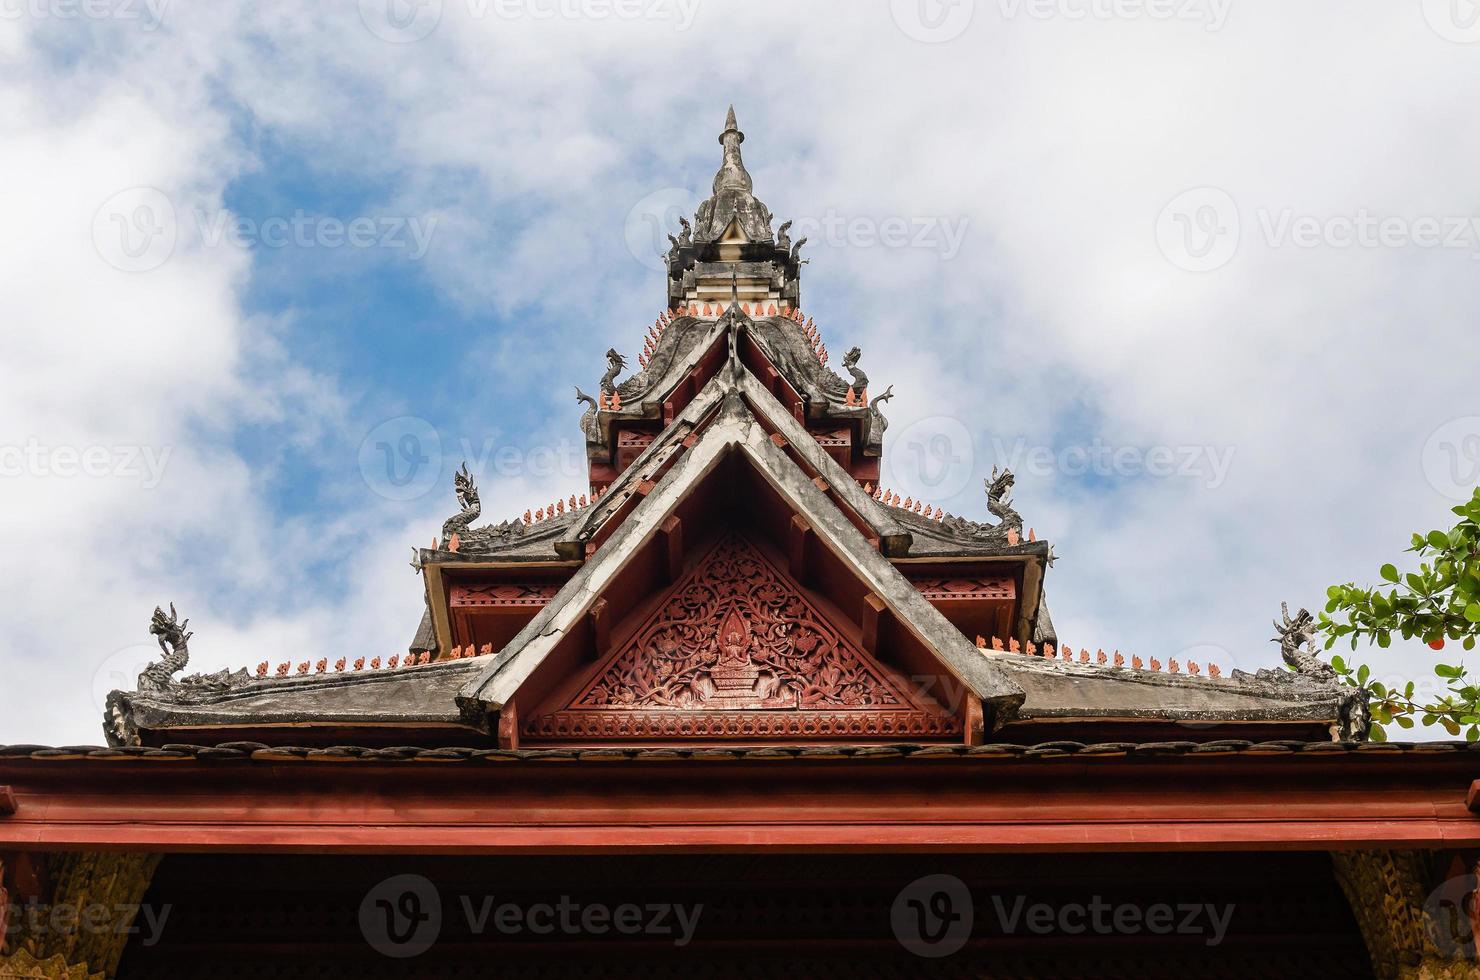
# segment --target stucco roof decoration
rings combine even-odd
[[[317,662],[303,661],[297,664],[295,670],[291,661],[279,663],[273,672],[269,661],[262,661],[255,669],[255,679],[268,680],[298,676],[320,675],[334,673],[356,673],[403,669],[428,665],[432,660],[430,651],[422,651],[419,656],[412,653],[392,655],[384,660],[378,656],[368,659],[363,655],[350,662],[346,656],[339,657],[330,668],[328,657],[320,658]],[[468,659],[480,656],[490,656],[495,652],[490,644],[485,644],[480,648],[469,645],[454,647],[442,660]],[[247,675],[245,667],[237,676]]]
[[[775,240],[771,228],[772,217],[767,207],[754,196],[752,181],[744,165],[740,148],[745,136],[738,127],[734,111],[731,105],[719,141],[723,147],[723,159],[712,185],[713,195],[700,205],[695,217],[694,242],[711,243],[720,240],[733,224],[750,242],[769,242]]]
[[[362,655],[350,663],[345,655],[335,661],[331,671],[327,656],[315,662],[303,661],[297,664],[295,670],[291,661],[279,663],[270,675],[270,661],[259,662],[255,670],[256,680],[267,680],[334,673],[356,673],[403,669],[428,665],[432,660],[430,651],[422,651],[419,656],[412,653],[392,655],[383,662],[381,657],[377,656],[368,660]],[[494,654],[491,644],[485,644],[481,650],[475,650],[472,645],[455,647],[443,660],[453,660]],[[247,668],[243,668],[238,676],[245,676]]]
[[[889,489],[864,483],[864,492],[889,507],[933,521],[944,529],[959,535],[979,540],[993,540],[1014,548],[1024,541],[1035,544],[1038,540],[1034,528],[1028,528],[1024,539],[1021,517],[1012,505],[1011,494],[1014,479],[1010,470],[999,472],[994,468],[992,477],[984,481],[988,498],[988,510],[998,518],[997,524],[983,524],[949,514],[942,508],[908,496],[901,500],[899,494]],[[1047,558],[1051,565],[1054,559],[1051,547]]]
[[[1069,645],[1061,644],[1057,648],[1049,642],[1040,648],[1030,640],[1025,647],[1015,638],[1004,639],[994,636],[989,639],[978,635],[976,646],[985,652],[1023,654],[1070,663],[1076,662],[1075,652]],[[1136,655],[1131,655],[1127,665],[1127,657],[1117,649],[1109,655],[1100,647],[1092,657],[1088,650],[1081,648],[1077,655],[1077,662],[1137,671],[1148,669],[1152,672],[1162,672],[1164,664],[1155,657],[1149,658],[1149,664]],[[1166,673],[1201,676],[1203,667],[1190,659],[1183,664],[1174,658],[1168,658],[1165,668]],[[1222,676],[1222,669],[1215,664],[1209,662],[1206,666],[1207,676],[1215,679]]]

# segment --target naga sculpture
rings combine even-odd
[[[879,408],[880,403],[890,401],[894,396],[892,384],[890,384],[883,393],[873,398],[869,404],[869,410],[877,439],[881,442],[883,434],[887,428],[888,423]]]
[[[606,354],[608,367],[600,382],[600,389],[603,395],[610,396],[617,391],[616,378],[626,367],[625,359],[612,347]]]
[[[1332,666],[1317,657],[1315,642],[1315,621],[1311,613],[1302,607],[1293,619],[1289,614],[1287,603],[1281,602],[1281,620],[1274,623],[1278,636],[1272,641],[1280,644],[1281,658],[1298,674],[1322,681],[1332,682],[1336,680],[1336,672]]]
[[[788,232],[793,223],[791,219],[781,225],[777,231],[776,242],[778,248],[784,251],[789,251],[791,247],[791,241]]]
[[[1011,491],[1016,479],[1009,468],[999,471],[995,465],[991,477],[984,481],[988,502],[988,511],[999,519],[996,524],[985,524],[950,515],[941,521],[942,525],[958,535],[978,541],[1015,542],[1020,539],[1024,521],[1012,505]]]
[[[861,349],[857,346],[853,346],[845,355],[842,362],[842,366],[852,377],[852,388],[859,393],[866,391],[869,383],[869,377],[857,365],[861,357]]]
[[[454,534],[465,538],[471,524],[481,513],[481,505],[478,491],[465,461],[460,470],[454,474],[454,484],[455,494],[461,509],[458,514],[446,520],[442,527],[441,538],[444,543],[449,541]]]
[[[803,237],[792,246],[790,253],[790,261],[794,264],[799,261],[799,254],[801,249],[808,241],[808,237]]]
[[[1011,491],[1016,479],[1010,469],[1004,468],[999,475],[998,468],[994,466],[991,477],[984,482],[988,500],[988,511],[999,519],[998,528],[1005,530],[1009,528],[1021,534],[1023,519],[1012,506]]]
[[[171,686],[173,675],[183,670],[189,663],[188,640],[193,634],[187,631],[188,619],[180,622],[172,602],[168,618],[160,607],[156,607],[151,620],[150,633],[155,635],[163,655],[160,660],[147,666],[138,677],[137,690],[147,692],[163,692]]]
[[[692,226],[688,220],[681,216],[678,219],[681,226],[681,231],[679,235],[675,236],[671,234],[667,236],[671,243],[672,247],[670,254],[682,248],[692,244]]]
[[[599,407],[596,399],[583,392],[577,385],[575,390],[578,403],[584,403],[587,407],[581,416],[580,427],[588,443],[598,443],[602,442],[598,419]]]

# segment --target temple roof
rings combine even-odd
[[[773,398],[735,358],[733,371],[720,371],[687,410],[700,417],[714,410],[718,415],[646,494],[624,522],[561,590],[461,694],[463,701],[494,712],[505,704],[562,635],[573,628],[608,579],[617,572],[641,539],[652,536],[684,495],[728,453],[740,453],[785,496],[833,551],[840,553],[907,626],[913,628],[953,674],[987,704],[1010,712],[1024,697],[971,642],[942,617],[859,530],[768,433],[752,405],[776,407]],[[840,470],[838,486],[821,479],[876,530],[894,531],[891,519]],[[773,412],[770,421],[792,430],[796,443],[821,470],[830,460],[785,412]],[[579,537],[592,535],[592,524],[618,508],[624,489],[608,495],[599,509],[586,517],[586,526],[571,529]],[[636,465],[626,475],[629,482],[646,481],[655,473]],[[677,422],[669,429],[672,438],[691,430]]]
[[[832,632],[834,651],[871,671],[882,697],[903,690],[880,678],[884,669],[922,676],[958,692],[950,706],[901,694],[927,714],[940,707],[952,720],[933,735],[1027,743],[1052,730],[1090,738],[1186,731],[1204,741],[1251,729],[1307,739],[1324,731],[1361,738],[1367,725],[1364,694],[1341,685],[1307,653],[1309,616],[1285,617],[1281,652],[1292,669],[1202,677],[1197,664],[1160,663],[1061,649],[1043,597],[1053,549],[1024,524],[1011,502],[1012,474],[994,472],[986,487],[993,523],[958,517],[877,486],[858,473],[877,473],[892,386],[873,394],[857,347],[842,358],[848,381],[830,369],[818,330],[795,306],[796,248],[772,239],[769,212],[755,197],[738,147],[743,139],[731,111],[720,139],[725,155],[692,241],[674,240],[669,285],[680,293],[652,330],[637,373],[619,381],[626,361],[613,349],[596,399],[576,389],[587,408],[580,423],[592,461],[613,461],[622,434],[643,434],[588,492],[535,506],[520,516],[484,524],[474,476],[464,468],[454,480],[460,511],[445,522],[432,547],[412,549],[428,602],[408,655],[378,658],[307,654],[304,662],[232,672],[176,678],[188,661],[186,624],[157,610],[152,627],[167,655],[140,675],[139,690],[109,695],[104,726],[111,743],[122,745],[242,736],[277,742],[324,739],[342,742],[518,743],[517,694],[525,710],[558,702],[609,653],[596,623],[610,598],[628,642],[644,609],[675,601],[681,578],[722,532],[754,534],[793,567],[776,578]],[[984,588],[974,612],[961,612],[972,586],[927,594],[919,582],[932,576],[945,586],[975,575]],[[823,438],[841,426],[856,440],[857,455],[836,459]],[[801,690],[818,697],[815,677],[787,676],[799,712]],[[842,733],[855,702],[830,701]],[[785,647],[790,623],[779,622],[770,637]],[[470,618],[502,603],[498,622]],[[991,641],[966,626],[991,622]],[[732,702],[754,708],[765,699],[735,697]]]
[[[1284,672],[1237,673],[1229,678],[1198,677],[981,650],[941,615],[890,562],[888,554],[908,555],[924,521],[916,514],[884,505],[858,487],[734,355],[602,499],[581,510],[560,515],[521,543],[537,536],[548,557],[591,552],[519,633],[501,649],[462,659],[387,670],[274,678],[237,676],[229,683],[114,696],[109,735],[119,742],[134,742],[139,730],[384,725],[485,732],[561,639],[577,629],[591,606],[645,539],[650,540],[673,510],[726,455],[737,454],[758,471],[888,608],[989,711],[988,730],[1024,723],[1104,720],[1204,724],[1266,722],[1342,724],[1355,691]],[[1048,554],[1045,542],[962,541],[953,542],[963,554],[1030,560],[1041,572]],[[420,553],[427,575],[481,558],[462,551]],[[732,314],[724,322],[734,338],[749,322]],[[1024,617],[1036,616],[1037,602],[1024,605]]]

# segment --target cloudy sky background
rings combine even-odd
[[[713,0],[364,0],[330,5],[123,0],[0,0],[0,667],[0,742],[97,743],[105,691],[127,685],[155,650],[146,629],[152,607],[173,600],[195,629],[192,669],[402,651],[416,624],[422,592],[406,561],[453,510],[450,471],[469,458],[493,521],[583,489],[573,384],[594,385],[610,344],[633,355],[665,299],[654,261],[664,226],[708,192],[725,105],[735,103],[758,196],[809,239],[802,300],[835,352],[859,343],[876,390],[894,384],[885,463],[892,487],[974,518],[986,515],[980,478],[1004,462],[1018,471],[1018,510],[1061,556],[1048,581],[1052,612],[1065,642],[1251,669],[1275,662],[1270,623],[1282,599],[1316,608],[1333,581],[1369,579],[1419,531],[1447,524],[1458,486],[1480,480],[1480,409],[1473,338],[1480,292],[1479,7],[1417,0],[905,0],[718,3]],[[1427,649],[1375,655],[1379,673],[1429,675]],[[413,472],[401,454],[411,435],[427,459]]]

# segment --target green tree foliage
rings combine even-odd
[[[1411,551],[1420,559],[1417,571],[1403,573],[1393,564],[1384,564],[1379,573],[1384,583],[1367,589],[1353,584],[1332,586],[1319,623],[1328,650],[1346,637],[1353,651],[1364,641],[1386,650],[1396,638],[1421,641],[1440,652],[1451,642],[1472,651],[1480,634],[1480,490],[1478,486],[1471,500],[1452,509],[1460,520],[1450,529],[1413,535]],[[1438,724],[1455,737],[1463,731],[1469,741],[1480,740],[1480,686],[1471,681],[1465,666],[1438,662],[1433,671],[1447,689],[1443,695],[1415,698],[1415,681],[1391,688],[1373,679],[1368,664],[1352,665],[1339,655],[1332,655],[1331,663],[1345,683],[1371,690],[1374,721],[1410,730],[1419,718],[1424,725]],[[1380,742],[1387,736],[1375,726],[1371,736]]]

